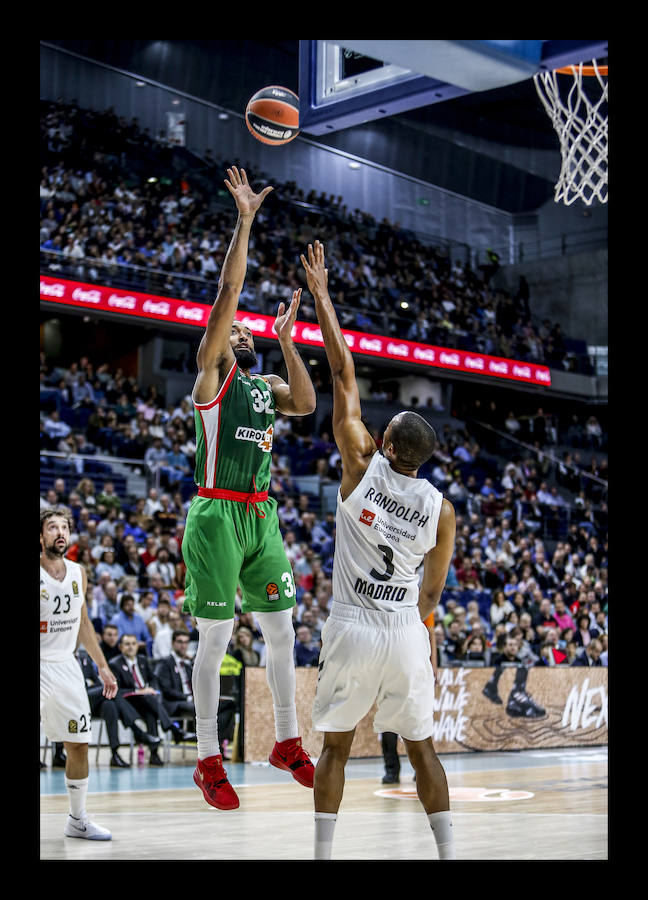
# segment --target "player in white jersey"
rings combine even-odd
[[[440,859],[455,859],[447,779],[432,742],[435,680],[428,631],[423,623],[439,602],[453,553],[456,527],[454,507],[426,480],[417,478],[418,469],[431,456],[437,443],[433,428],[419,415],[402,411],[389,422],[383,437],[382,454],[363,423],[353,358],[343,336],[328,291],[323,245],[317,240],[301,258],[313,299],[333,379],[333,433],[343,462],[336,516],[336,545],[333,570],[333,604],[321,637],[320,671],[313,709],[314,728],[325,733],[314,781],[315,825],[315,859],[330,859],[334,830],[344,786],[344,771],[358,723],[377,702],[374,731],[400,733],[416,775],[417,792],[434,834]],[[416,569],[424,564],[420,588]]]
[[[69,546],[72,517],[66,507],[47,507],[40,511],[40,714],[44,731],[50,741],[64,743],[67,755],[65,781],[69,796],[70,810],[64,831],[65,836],[96,840],[111,840],[110,830],[91,822],[85,809],[89,778],[88,747],[91,731],[90,707],[82,672],[74,654],[78,642],[82,643],[95,664],[104,687],[103,696],[110,700],[117,694],[117,683],[100,648],[94,628],[89,618],[85,600],[87,578],[84,568],[65,557]]]

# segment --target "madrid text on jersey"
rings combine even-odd
[[[363,498],[372,501],[376,506],[408,523],[422,527],[429,521],[429,515],[424,515],[418,510],[400,503],[396,500],[388,495],[369,487]]]
[[[385,601],[392,601],[399,602],[403,600],[407,594],[407,587],[401,586],[395,586],[367,581],[361,578],[357,578],[354,585],[354,590],[356,594],[363,595],[375,600],[381,599]]]

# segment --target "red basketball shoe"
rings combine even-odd
[[[239,808],[239,799],[229,782],[222,764],[222,754],[218,755],[209,757],[204,760],[197,760],[197,766],[193,775],[193,780],[202,791],[206,802],[217,809],[226,810]]]
[[[314,767],[308,755],[302,747],[301,738],[299,737],[280,742],[276,742],[269,757],[269,762],[275,767],[291,772],[294,778],[304,786],[312,788],[314,780]]]

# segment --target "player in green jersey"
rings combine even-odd
[[[238,219],[223,265],[217,293],[197,355],[198,372],[192,395],[195,410],[197,443],[195,478],[199,490],[188,511],[182,548],[186,569],[187,607],[196,620],[200,639],[193,670],[198,756],[194,779],[209,804],[220,809],[236,809],[240,803],[223,770],[216,720],[220,694],[220,668],[233,630],[236,587],[241,586],[243,612],[255,612],[267,646],[267,679],[273,697],[276,741],[269,758],[272,764],[289,772],[304,786],[313,786],[314,767],[301,745],[296,714],[292,611],[296,601],[292,570],[285,553],[274,500],[268,496],[275,410],[287,415],[307,415],[315,410],[315,392],[307,370],[291,338],[302,290],[294,291],[290,304],[280,303],[274,327],[286,363],[288,382],[275,375],[253,377],[249,371],[257,364],[251,330],[234,318],[245,277],[250,230],[257,212],[272,186],[254,194],[244,170],[231,167],[225,184],[237,204]]]

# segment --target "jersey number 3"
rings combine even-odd
[[[386,581],[390,580],[394,573],[394,566],[392,562],[393,556],[393,550],[390,546],[384,545],[378,545],[378,549],[382,551],[383,557],[383,561],[386,567],[386,571],[381,573],[372,568],[369,575],[374,579],[380,581]]]

